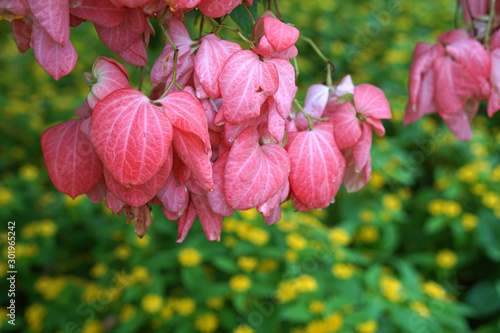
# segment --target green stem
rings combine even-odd
[[[219,25],[219,28],[225,29],[236,33],[242,40],[249,44],[251,48],[255,47],[255,42],[252,41],[245,37],[240,31],[241,30],[225,25],[221,25],[223,24]]]
[[[140,75],[138,89],[140,91],[142,91],[143,85],[144,68],[144,66],[141,66],[140,69]]]
[[[278,0],[274,0],[275,9],[277,18],[282,21],[284,21],[281,13],[279,7]]]
[[[165,91],[161,96],[159,99],[161,99],[166,96],[174,84],[180,89],[178,90],[183,90],[183,87],[176,81],[176,77],[178,54],[179,50],[172,40],[168,33],[168,32],[164,25],[160,26],[165,36],[169,42],[172,47],[174,51],[173,75],[172,80],[167,87]]]
[[[492,0],[491,2],[490,11],[489,17],[486,29],[486,33],[484,41],[484,45],[487,50],[489,50],[489,42],[492,25],[494,20],[495,12],[495,6],[496,0]]]
[[[293,64],[295,71],[295,79],[297,79],[299,75],[300,71],[299,70],[297,59],[296,57],[292,59]]]
[[[326,80],[327,82],[327,86],[331,88],[332,86],[332,80],[331,76],[333,71],[335,71],[335,67],[333,63],[325,56],[314,42],[313,40],[307,37],[302,36],[298,37],[303,40],[309,44],[317,54],[327,65],[327,76]]]
[[[201,19],[199,31],[199,38],[203,37],[202,36],[204,26],[204,22],[205,16],[203,15],[202,14]]]
[[[247,13],[252,22],[253,25],[255,25],[255,20],[247,5],[243,2],[241,4],[244,9]]]
[[[323,118],[312,116],[306,113],[306,112],[300,104],[297,99],[294,99],[294,103],[295,105],[299,110],[306,118],[308,122],[308,129],[311,130],[313,129],[314,125],[312,121],[313,119],[315,120],[324,121],[328,121],[328,118]]]

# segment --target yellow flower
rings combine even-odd
[[[291,262],[296,262],[298,258],[298,253],[292,250],[287,250],[285,253],[285,257],[286,261]]]
[[[360,230],[356,235],[356,239],[361,242],[368,243],[373,243],[378,239],[379,235],[378,230],[374,227],[370,225],[366,225],[368,226],[363,226]]]
[[[300,276],[293,280],[293,281],[296,291],[301,292],[312,292],[317,290],[318,286],[316,279],[312,276],[305,274]]]
[[[208,313],[201,316],[198,316],[195,321],[195,326],[198,331],[208,333],[216,331],[218,327],[219,323],[219,321],[216,315],[212,313]]]
[[[35,303],[27,308],[25,314],[26,320],[30,329],[35,332],[40,332],[42,328],[43,321],[46,314],[46,310],[41,304]]]
[[[176,302],[174,299],[170,298],[171,299],[167,299],[167,302],[163,308],[160,313],[161,318],[167,320],[171,319],[174,315],[175,305],[176,307]]]
[[[61,277],[52,278],[44,276],[41,276],[35,283],[35,290],[39,292],[44,298],[48,300],[52,300],[56,298],[61,292],[65,288],[66,284],[65,280]]]
[[[183,316],[187,316],[194,312],[195,308],[196,308],[196,304],[194,300],[189,298],[182,298],[177,300],[174,304],[175,308],[179,314]]]
[[[397,211],[401,210],[401,202],[397,196],[393,194],[387,194],[383,196],[382,201],[383,206],[387,209],[393,211]]]
[[[266,272],[271,272],[276,270],[279,266],[279,264],[277,260],[271,259],[265,259],[259,264],[258,269],[259,271]]]
[[[107,265],[103,263],[97,263],[92,267],[90,271],[90,275],[94,278],[98,278],[104,275],[107,271]]]
[[[131,250],[129,246],[125,244],[120,244],[122,245],[118,245],[114,250],[114,255],[118,258],[124,260],[130,257],[131,253]]]
[[[280,221],[276,224],[276,225],[281,231],[288,232],[292,231],[296,229],[297,229],[297,223],[293,221],[285,219],[284,219]]]
[[[20,178],[26,181],[30,181],[35,180],[38,176],[38,170],[35,166],[31,165],[26,165],[22,167],[19,172]]]
[[[500,166],[498,166],[492,170],[491,176],[491,180],[496,182],[500,181]]]
[[[134,306],[129,304],[126,304],[122,309],[120,313],[119,319],[121,323],[123,323],[128,322],[131,318],[135,316],[136,311]]]
[[[255,220],[253,219],[257,218],[258,214],[257,210],[254,208],[244,211],[239,211],[239,213],[244,219],[249,220]]]
[[[341,327],[343,323],[343,319],[341,314],[337,313],[333,313],[331,314],[325,318],[325,322],[327,326],[329,332],[337,332]]]
[[[253,333],[255,332],[250,326],[243,324],[245,325],[240,325],[236,327],[233,331],[233,333]]]
[[[150,243],[150,238],[148,234],[147,234],[141,238],[137,237],[135,237],[135,243],[137,247],[143,248],[147,247]]]
[[[447,296],[445,291],[442,286],[435,282],[431,281],[422,284],[421,287],[422,291],[426,294],[433,298],[437,299],[442,300],[446,299]]]
[[[468,183],[472,183],[476,181],[477,179],[477,173],[471,165],[465,165],[458,170],[458,178],[462,181]]]
[[[375,217],[374,213],[371,210],[363,209],[360,212],[360,217],[361,221],[365,223],[369,223],[373,222],[373,221]]]
[[[450,217],[456,217],[460,215],[462,211],[461,205],[456,202],[452,201],[445,201],[442,208],[444,214]]]
[[[12,191],[11,190],[6,188],[0,187],[0,206],[3,206],[11,202],[14,196]]]
[[[22,228],[21,233],[22,237],[26,239],[32,238],[36,236],[37,232],[37,227],[35,223],[28,223]]]
[[[234,232],[238,230],[238,221],[232,218],[226,218],[228,219],[224,219],[223,226],[223,230],[227,232]]]
[[[467,231],[470,231],[476,228],[478,222],[478,218],[476,215],[469,213],[465,213],[462,217],[462,224],[463,228]]]
[[[181,265],[190,267],[191,266],[196,266],[200,264],[201,260],[201,254],[195,249],[191,248],[187,248],[185,249],[184,249],[179,252],[178,259]]]
[[[471,191],[474,195],[479,196],[483,194],[487,189],[487,188],[485,184],[477,183],[478,184],[473,184],[471,188]]]
[[[425,317],[426,318],[430,316],[430,311],[427,306],[423,303],[418,301],[414,301],[410,303],[410,308],[414,311],[418,313],[421,317]]]
[[[53,220],[48,219],[44,219],[44,220],[39,221],[37,225],[37,233],[43,237],[50,237],[52,236],[56,233],[57,229],[57,227]]]
[[[457,262],[457,257],[455,253],[447,249],[444,249],[439,252],[436,256],[436,262],[438,266],[442,268],[449,269],[455,266]]]
[[[251,281],[247,276],[243,275],[235,275],[229,280],[229,284],[232,290],[236,291],[237,292],[243,292],[247,291],[250,287],[252,282]]]
[[[438,215],[442,213],[443,212],[443,208],[445,201],[441,199],[435,199],[430,202],[428,206],[428,210],[431,215]]]
[[[337,227],[329,231],[329,237],[330,241],[334,244],[344,245],[345,246],[349,244],[351,240],[351,238],[349,234],[345,229]]]
[[[305,328],[305,332],[308,333],[326,333],[328,328],[327,329],[326,323],[320,320],[316,320],[314,321],[309,323]]]
[[[246,239],[250,242],[256,245],[262,246],[266,244],[269,240],[270,237],[268,232],[260,228],[251,228],[246,236]]]
[[[364,323],[359,324],[356,326],[356,330],[360,333],[373,333],[377,331],[378,325],[376,321],[375,320],[371,320]]]
[[[371,178],[369,183],[374,187],[377,188],[382,188],[385,184],[385,180],[383,176],[383,175],[378,172],[374,171],[375,172],[372,172]]]
[[[255,258],[251,257],[241,256],[237,258],[237,264],[240,268],[241,269],[247,271],[252,271],[257,267],[258,263],[258,262]]]
[[[380,278],[379,283],[380,287],[382,291],[383,296],[387,298],[389,300],[393,302],[397,302],[401,300],[402,298],[401,296],[402,286],[401,282],[392,276],[384,275]]]
[[[162,297],[156,294],[148,294],[144,296],[142,300],[141,305],[144,310],[145,311],[151,313],[155,313],[159,311],[162,307],[163,306],[163,302]]]
[[[489,208],[493,209],[500,206],[500,196],[494,192],[489,191],[484,194],[482,198],[483,205]]]
[[[293,282],[285,281],[281,281],[278,286],[278,289],[275,296],[278,300],[285,303],[289,302],[295,299],[297,294],[296,291],[295,286]]]
[[[338,263],[338,264],[333,265],[332,270],[333,275],[340,279],[347,279],[351,278],[354,273],[355,270],[353,266],[349,264]]]
[[[315,300],[313,300],[309,305],[309,309],[312,314],[320,314],[324,312],[325,306],[324,302]]]
[[[236,246],[238,241],[237,240],[235,237],[231,236],[226,236],[228,237],[223,238],[223,244],[227,247],[232,248]]]
[[[101,333],[102,331],[102,327],[101,323],[97,320],[89,320],[91,321],[87,321],[82,329],[82,333]]]
[[[132,276],[135,281],[140,282],[147,281],[150,276],[150,274],[147,268],[143,266],[137,266],[135,267],[134,267],[131,273]]]
[[[301,236],[297,233],[293,233],[286,236],[286,242],[289,247],[295,250],[303,250],[307,245],[307,240]]]
[[[223,307],[224,303],[224,299],[221,297],[214,297],[207,299],[206,302],[207,307],[214,309],[219,309]]]
[[[408,188],[400,188],[397,193],[403,200],[407,200],[411,197],[412,193],[412,191]]]
[[[66,206],[71,208],[74,207],[78,206],[85,200],[85,196],[81,195],[73,199],[68,196],[64,196],[64,202]]]

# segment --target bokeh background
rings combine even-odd
[[[73,112],[87,96],[88,89],[82,76],[98,55],[113,56],[98,39],[89,22],[71,30],[71,39],[80,55],[74,73],[56,82],[36,64],[32,50],[19,55],[7,22],[0,22],[0,221],[0,249],[1,331],[38,332],[301,332],[500,332],[500,154],[500,117],[486,118],[484,105],[473,121],[474,140],[465,143],[455,140],[437,117],[429,116],[408,127],[402,126],[412,49],[417,41],[434,42],[439,33],[454,27],[455,0],[410,1],[404,0],[341,1],[333,0],[283,0],[279,2],[284,17],[315,42],[336,65],[334,82],[351,73],[355,84],[371,83],[382,87],[390,101],[394,119],[384,122],[388,135],[375,138],[372,150],[373,172],[369,185],[358,193],[348,195],[342,187],[333,205],[325,210],[297,214],[288,202],[282,221],[268,227],[253,209],[225,219],[221,243],[209,243],[197,222],[182,245],[176,243],[176,223],[165,219],[160,210],[153,210],[153,225],[145,237],[139,240],[123,217],[112,216],[103,203],[94,206],[84,195],[73,200],[57,191],[50,182],[42,157],[39,137],[46,128],[73,117]],[[7,221],[16,220],[17,281],[16,288],[16,327],[7,324]],[[325,81],[325,65],[307,44],[299,41],[299,99],[303,99],[309,85]],[[149,68],[164,46],[160,33],[152,39]],[[133,86],[137,86],[139,70],[128,65]],[[187,15],[188,26],[196,18]]]

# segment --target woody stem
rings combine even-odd
[[[166,29],[164,25],[160,26],[165,36],[174,50],[173,69],[173,75],[172,80],[167,87],[165,91],[161,96],[160,99],[166,96],[167,94],[173,86],[174,84],[180,89],[178,90],[183,90],[183,87],[176,81],[176,77],[178,54],[179,50],[172,40],[168,33],[167,28]]]

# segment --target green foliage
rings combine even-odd
[[[453,27],[453,1],[292,1],[279,1],[284,18],[297,26],[303,35],[312,38],[337,67],[334,82],[351,72],[355,84],[369,82],[381,86],[390,100],[394,118],[386,122],[387,136],[374,139],[372,180],[361,192],[348,195],[342,188],[334,205],[324,212],[295,213],[290,205],[285,209],[283,220],[268,228],[253,210],[225,220],[221,243],[209,243],[197,222],[183,244],[176,244],[176,222],[167,221],[159,210],[153,212],[153,224],[147,236],[140,241],[123,219],[110,215],[104,205],[93,205],[85,196],[72,200],[54,190],[43,163],[39,141],[43,130],[70,117],[89,91],[79,74],[90,69],[97,55],[113,56],[99,42],[87,24],[72,30],[72,40],[81,57],[73,74],[56,82],[35,63],[32,51],[19,56],[7,24],[0,24],[0,70],[1,140],[0,145],[0,216],[2,221],[16,220],[17,307],[16,328],[9,327],[2,312],[1,330],[29,332],[209,332],[213,331],[260,332],[376,332],[498,332],[500,308],[500,158],[498,154],[500,127],[498,116],[487,120],[484,108],[473,120],[474,139],[468,143],[457,142],[437,118],[429,116],[406,128],[401,122],[407,97],[406,84],[413,46],[417,40],[432,41],[439,32]],[[324,81],[325,65],[306,43],[299,43],[299,99],[304,97],[308,85]],[[240,23],[244,34],[251,33],[241,9],[230,16]],[[7,291],[6,259],[0,262],[1,291]],[[164,43],[158,35],[152,41],[152,59],[161,52]],[[1,251],[6,252],[7,228],[2,229],[0,237]],[[135,87],[139,71],[128,66]],[[264,4],[254,1],[260,12]]]

